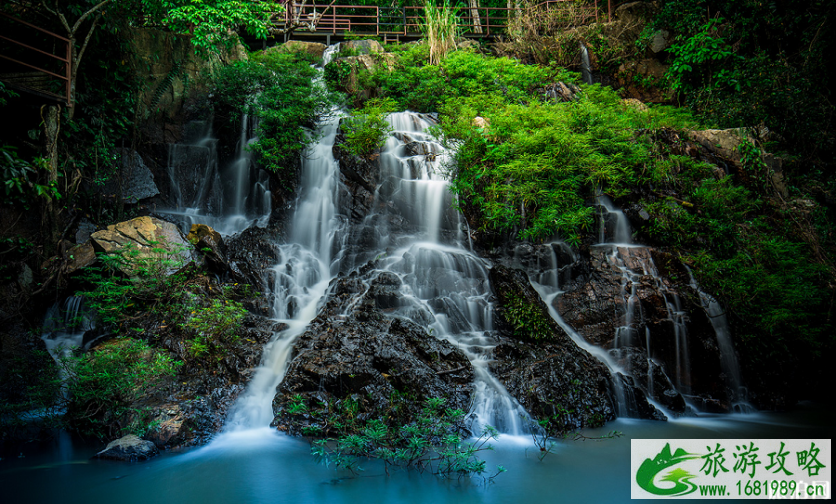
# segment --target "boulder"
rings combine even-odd
[[[652,36],[649,44],[650,48],[653,53],[659,53],[663,51],[669,47],[670,43],[670,33],[666,30],[657,30]]]
[[[117,149],[121,155],[121,162],[114,177],[110,178],[103,188],[104,194],[113,194],[119,196],[127,203],[134,204],[141,200],[153,197],[160,194],[152,173],[137,152],[129,149]]]
[[[94,248],[90,240],[87,241],[68,250],[66,254],[67,260],[64,267],[64,271],[66,275],[72,275],[81,270],[95,263],[97,259]]]
[[[739,163],[741,156],[736,148],[746,139],[753,141],[746,128],[732,128],[730,129],[712,129],[696,131],[689,131],[688,134],[691,140],[699,144],[706,149],[718,156]]]
[[[367,39],[369,40],[351,40],[342,42],[340,46],[340,54],[347,54],[355,56],[358,55],[367,55],[377,53],[382,53],[385,51],[379,41]]]
[[[153,442],[139,438],[135,435],[131,434],[110,442],[105,449],[95,455],[94,458],[124,461],[128,461],[147,460],[160,453]]]
[[[186,240],[176,225],[153,217],[144,216],[109,226],[106,230],[98,231],[91,235],[91,244],[96,252],[111,254],[130,254],[133,260],[151,259],[156,260],[172,260],[173,264],[167,267],[169,272],[173,272],[190,260],[191,245]],[[120,268],[125,274],[133,274],[133,267],[129,261]]]
[[[306,53],[318,59],[322,58],[323,55],[326,48],[326,44],[296,40],[292,40],[269,49],[266,51],[292,52],[296,53],[301,52]]]

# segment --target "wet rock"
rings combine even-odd
[[[473,369],[465,354],[449,342],[432,336],[426,329],[409,320],[386,315],[385,311],[392,305],[397,305],[400,279],[391,273],[378,274],[373,270],[363,274],[355,274],[338,278],[333,288],[334,296],[295,344],[295,354],[273,403],[275,417],[273,425],[298,435],[303,427],[318,426],[324,434],[330,429],[324,418],[301,415],[292,411],[289,406],[300,397],[312,407],[324,402],[332,406],[349,397],[358,404],[358,418],[388,420],[387,413],[397,405],[401,420],[413,420],[420,411],[424,400],[438,397],[445,398],[447,407],[467,410],[472,392]],[[410,401],[397,402],[405,393]]]
[[[131,434],[110,442],[105,449],[95,455],[95,458],[124,461],[128,461],[147,460],[160,453],[154,443],[150,441],[141,439],[135,435]]]
[[[153,197],[160,194],[152,173],[138,153],[129,149],[117,149],[121,155],[121,163],[114,176],[110,178],[103,188],[104,194],[114,194],[119,196],[127,203],[135,204],[141,200]]]
[[[567,323],[589,342],[602,348],[611,349],[617,362],[636,377],[638,385],[653,399],[678,414],[686,410],[677,396],[680,392],[702,403],[712,397],[713,403],[727,404],[728,392],[724,384],[715,332],[695,290],[689,284],[689,272],[675,257],[648,247],[619,247],[614,251],[609,247],[592,247],[588,256],[579,258],[575,268],[584,273],[560,286],[565,292],[555,300],[554,307]],[[651,381],[644,380],[650,371]]]
[[[88,241],[91,234],[97,230],[96,225],[86,218],[82,218],[79,222],[77,230],[75,235],[75,239],[77,244],[82,244]]]
[[[510,393],[536,418],[551,419],[552,427],[561,431],[570,431],[592,426],[597,426],[615,418],[618,406],[617,395],[612,375],[603,363],[578,346],[548,313],[548,308],[531,285],[524,271],[498,265],[491,269],[491,283],[497,296],[497,312],[500,332],[506,339],[496,347],[491,370]],[[512,310],[517,310],[520,299],[544,318],[539,323],[547,327],[548,337],[519,339],[519,327],[512,329],[515,325]],[[642,418],[658,419],[663,418],[631,382],[624,386],[633,393],[639,414]]]
[[[228,270],[229,266],[223,252],[223,240],[220,234],[208,225],[202,224],[193,224],[187,237],[188,241],[194,245],[196,250],[203,254],[204,259],[209,269],[217,273],[222,274]]]
[[[340,210],[342,214],[349,216],[352,222],[356,223],[361,222],[372,209],[375,198],[375,191],[380,181],[380,165],[379,158],[371,159],[365,159],[351,154],[342,146],[345,142],[345,135],[341,128],[335,140],[333,150],[333,155],[340,163],[340,177],[343,184],[347,189],[349,194],[341,195],[340,200]]]

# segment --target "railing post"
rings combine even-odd
[[[608,0],[608,22],[610,22],[612,21],[611,17],[612,13],[612,0]]]
[[[407,21],[406,10],[405,6],[401,7],[403,19],[403,33],[405,37],[407,33]]]
[[[380,13],[379,6],[375,6],[376,12],[376,24],[375,22],[376,28],[376,35],[379,35],[380,31],[379,27],[380,23]]]
[[[490,36],[490,8],[486,8],[486,27],[487,35]]]

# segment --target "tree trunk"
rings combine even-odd
[[[478,0],[468,0],[469,5],[473,24],[473,29],[474,33],[481,34],[483,33],[480,16],[478,9],[479,7]]]
[[[43,117],[44,122],[45,142],[45,157],[48,163],[49,173],[47,182],[51,185],[57,185],[58,177],[58,144],[60,128],[60,106],[51,105],[47,109],[46,117]],[[60,205],[52,198],[46,200],[42,217],[42,224],[47,246],[53,246],[58,238]]]

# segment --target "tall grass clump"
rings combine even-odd
[[[425,22],[420,26],[429,46],[429,64],[438,65],[446,55],[456,47],[455,39],[458,32],[458,22],[455,9],[451,6],[448,0],[444,1],[441,6],[437,6],[430,0],[426,0],[424,4],[425,16]]]

